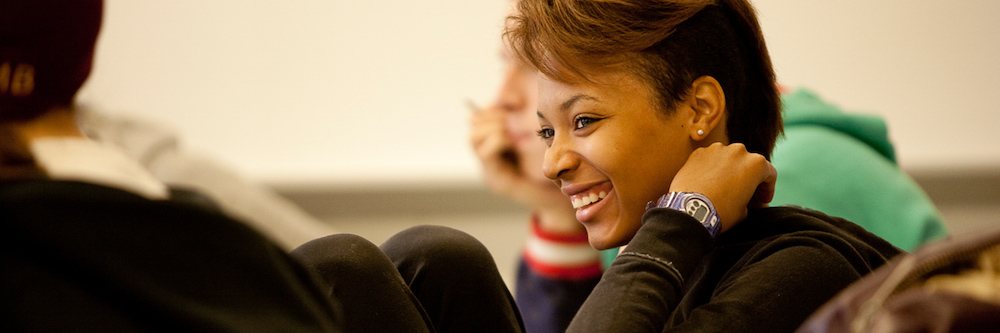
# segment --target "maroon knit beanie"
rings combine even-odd
[[[90,73],[94,48],[102,17],[103,0],[0,0],[0,121],[32,119],[53,107],[71,105],[75,95]]]

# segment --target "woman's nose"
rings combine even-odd
[[[545,176],[550,179],[555,180],[565,177],[575,169],[579,163],[579,157],[572,151],[569,143],[555,138],[551,146],[546,150],[542,168]]]

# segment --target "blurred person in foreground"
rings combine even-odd
[[[240,174],[236,168],[204,155],[184,144],[178,134],[167,126],[140,118],[104,113],[91,108],[76,108],[76,117],[83,133],[98,142],[112,146],[141,164],[153,177],[174,189],[182,189],[202,194],[221,210],[267,236],[289,251],[306,242],[335,232],[335,227],[331,224],[318,219],[271,189]]]
[[[339,332],[338,306],[329,300],[310,272],[267,239],[213,209],[197,193],[173,190],[150,175],[139,163],[114,148],[86,138],[77,124],[73,97],[90,73],[95,43],[101,23],[103,2],[99,0],[35,0],[0,2],[0,220],[4,223],[2,261],[0,331],[30,331],[101,330],[121,332],[163,330],[190,331],[296,330],[306,332]]]
[[[0,2],[0,218],[3,228],[0,255],[0,332],[88,331],[145,332],[151,331],[432,332],[438,331],[521,332],[522,328],[516,307],[485,247],[470,236],[449,228],[425,226],[405,230],[379,247],[354,235],[333,235],[309,242],[288,253],[264,236],[219,211],[209,200],[195,192],[173,190],[150,174],[139,162],[112,146],[86,138],[77,122],[74,95],[89,75],[103,10],[102,0],[25,0]]]

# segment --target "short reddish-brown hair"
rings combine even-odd
[[[719,81],[725,93],[728,116],[726,130],[731,141],[743,143],[749,151],[769,157],[777,137],[782,131],[779,95],[772,66],[753,7],[745,0],[518,0],[516,13],[509,17],[504,37],[516,56],[552,79],[567,82],[588,81],[587,73],[621,70],[630,71],[649,83],[665,113],[672,113],[677,102],[687,94],[694,80],[702,76],[710,76]]]

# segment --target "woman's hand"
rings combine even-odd
[[[709,146],[697,149],[693,152],[674,178],[670,188],[671,192],[681,191],[701,193],[710,199],[719,214],[722,233],[747,218],[748,207],[766,207],[773,197],[777,171],[762,155],[748,152],[743,144],[737,143],[726,145],[718,142]]]

